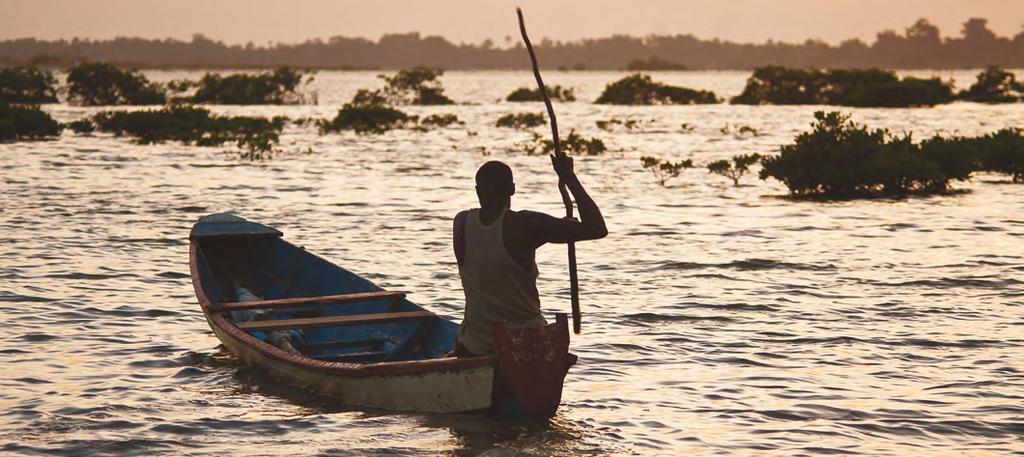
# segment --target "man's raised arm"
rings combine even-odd
[[[578,209],[580,220],[558,219],[542,213],[530,212],[525,212],[535,233],[535,245],[539,246],[545,243],[563,243],[604,238],[608,233],[602,213],[596,204],[586,191],[574,172],[572,157],[566,156],[561,157],[551,156],[552,164],[560,179],[566,186],[576,202]]]

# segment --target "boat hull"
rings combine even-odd
[[[214,215],[197,222],[190,236],[190,269],[196,297],[211,329],[224,346],[246,366],[261,370],[281,382],[356,406],[402,411],[447,413],[483,410],[499,404],[498,413],[509,405],[534,420],[547,420],[557,410],[565,372],[576,358],[568,359],[568,332],[564,315],[547,328],[510,330],[501,326],[504,344],[498,355],[458,358],[447,356],[454,348],[457,325],[405,299],[405,293],[385,291],[370,281],[281,239],[281,231],[232,216]],[[297,335],[298,346],[272,345],[275,335]],[[269,310],[254,315],[246,313],[253,309]],[[536,373],[550,374],[537,379]]]
[[[228,350],[246,366],[256,368],[278,380],[292,386],[316,393],[350,405],[391,410],[440,413],[478,411],[489,408],[492,402],[492,391],[494,383],[494,364],[484,364],[472,367],[404,374],[358,377],[333,374],[298,364],[288,363],[279,358],[269,358],[251,345],[242,341],[216,326],[210,325],[215,334]]]

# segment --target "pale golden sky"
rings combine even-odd
[[[1024,0],[576,0],[373,0],[367,1],[331,0],[0,0],[0,39],[30,37],[51,39],[72,37],[107,38],[122,36],[189,38],[195,32],[231,43],[295,42],[338,35],[378,38],[385,33],[416,31],[426,34],[443,36],[457,42],[477,43],[489,37],[501,46],[506,36],[516,37],[514,6],[523,6],[532,36],[571,39],[626,34],[636,35],[690,33],[703,38],[719,38],[743,42],[759,42],[770,38],[790,42],[818,37],[832,43],[855,36],[871,43],[877,31],[889,28],[901,31],[921,16],[931,19],[946,36],[959,34],[960,26],[969,16],[989,18],[989,27],[1003,36],[1019,33],[1024,25]]]

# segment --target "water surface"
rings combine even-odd
[[[314,127],[288,127],[281,141],[286,155],[266,162],[242,162],[224,149],[169,145],[140,146],[110,136],[64,136],[55,142],[0,144],[0,321],[0,451],[15,454],[113,454],[180,455],[439,454],[546,455],[550,454],[981,455],[1024,454],[1024,187],[987,173],[956,186],[969,192],[936,197],[823,203],[790,201],[781,185],[747,176],[740,187],[698,168],[662,188],[638,163],[643,154],[703,163],[741,153],[771,153],[808,127],[816,107],[755,107],[739,106],[615,107],[589,104],[619,73],[547,73],[548,83],[573,86],[583,102],[557,104],[561,128],[604,139],[612,151],[602,157],[577,158],[577,170],[606,215],[610,237],[578,246],[585,333],[571,340],[581,362],[568,373],[561,411],[547,428],[509,427],[479,414],[434,415],[358,410],[269,382],[225,354],[200,314],[188,275],[187,232],[199,215],[227,210],[280,228],[289,240],[392,289],[414,291],[410,299],[450,319],[462,317],[462,294],[450,245],[451,216],[475,205],[472,174],[484,160],[501,159],[514,167],[518,189],[512,205],[560,215],[562,208],[548,160],[517,152],[531,134],[492,127],[502,113],[543,110],[541,105],[499,102],[515,87],[533,85],[530,73],[471,72],[446,74],[447,93],[466,106],[409,108],[414,114],[457,113],[467,124],[442,131],[318,136]],[[959,103],[927,109],[844,109],[861,122],[923,137],[939,132],[977,135],[1024,122],[1024,107]],[[220,113],[328,117],[359,88],[379,85],[373,72],[320,72],[314,84],[319,106],[211,108]],[[543,307],[550,313],[569,310],[564,246],[550,246],[538,252]],[[656,79],[734,96],[743,89],[744,72],[657,73]],[[602,132],[594,121],[617,116],[651,120],[642,132]],[[65,122],[99,110],[53,104],[44,108]],[[197,72],[149,72],[155,80],[198,76]],[[941,73],[965,86],[977,71]],[[734,133],[740,124],[757,128],[758,136]]]

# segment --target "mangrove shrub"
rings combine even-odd
[[[599,120],[595,121],[596,126],[602,130],[609,131],[615,130],[620,127],[628,131],[636,131],[655,123],[650,119],[645,120],[629,118],[624,119],[620,118],[612,118],[607,120]]]
[[[963,100],[985,103],[1011,103],[1024,100],[1024,83],[1017,81],[1015,75],[997,66],[990,66],[976,76],[976,82],[967,89],[959,93],[958,97]]]
[[[151,144],[169,141],[177,141],[187,145],[194,144],[201,146],[216,146],[228,143],[233,143],[242,150],[244,158],[257,159],[272,151],[274,145],[278,143],[280,134],[286,121],[283,117],[267,118],[240,116],[223,116],[212,114],[206,109],[197,107],[177,105],[157,110],[129,111],[105,111],[94,116],[92,120],[98,130],[120,136],[129,136],[138,144]]]
[[[166,102],[166,97],[162,89],[158,84],[152,83],[143,75],[136,70],[122,70],[110,64],[101,62],[81,63],[70,69],[67,78],[69,98],[71,102],[87,106],[120,105],[158,105]]]
[[[515,113],[513,114],[507,114],[499,118],[496,123],[496,127],[503,127],[512,128],[520,130],[525,130],[542,125],[546,122],[545,115],[538,113]]]
[[[398,128],[415,119],[403,112],[392,107],[380,92],[360,89],[350,102],[345,104],[332,120],[320,122],[319,126],[322,133],[346,130],[351,130],[361,134],[378,134],[383,133],[394,128]]]
[[[973,171],[983,171],[1006,174],[1015,182],[1024,182],[1024,131],[1018,128],[1005,128],[996,132],[976,137],[958,137],[946,138],[936,136],[922,142],[921,147],[924,154],[931,160],[935,161],[950,174],[957,174],[964,177],[958,179],[967,179]]]
[[[506,101],[513,102],[533,102],[544,101],[539,88],[518,88],[506,97]],[[548,96],[552,100],[558,101],[571,102],[576,100],[575,94],[573,88],[566,88],[556,85],[546,86]]]
[[[637,73],[607,85],[604,91],[594,103],[603,104],[634,105],[696,104],[712,104],[722,102],[713,92],[673,86],[653,81],[649,75]]]
[[[942,165],[922,153],[920,146],[913,143],[909,134],[897,136],[884,129],[870,129],[852,122],[849,117],[836,112],[816,112],[812,131],[799,134],[793,144],[781,146],[779,155],[765,157],[762,161],[761,179],[774,178],[784,183],[792,194],[800,196],[853,197],[872,195],[899,195],[914,192],[939,192],[947,190],[951,179],[963,179],[961,174],[944,169]]]
[[[6,99],[9,103],[22,104],[57,103],[56,88],[56,81],[51,72],[32,66],[14,67],[0,68],[0,99]]]
[[[196,93],[190,98],[193,103],[243,105],[264,104],[275,105],[300,103],[304,97],[296,91],[302,81],[304,73],[287,67],[282,67],[272,71],[252,74],[241,73],[224,76],[208,73],[201,78],[196,84]],[[177,89],[187,88],[187,84]]]
[[[656,178],[661,186],[665,187],[667,180],[680,176],[685,169],[694,167],[692,159],[688,159],[677,162],[673,162],[653,157],[645,156],[641,158],[641,164],[643,168],[649,170]]]
[[[734,104],[819,105],[832,105],[866,107],[894,107],[931,106],[953,101],[954,96],[951,84],[937,78],[925,79],[906,77],[901,80],[891,71],[876,69],[839,69],[829,70],[807,69],[794,69],[776,66],[758,67],[748,79],[742,93],[730,100]]]
[[[739,181],[743,176],[749,172],[751,166],[759,162],[763,157],[759,154],[743,154],[732,157],[731,161],[727,160],[719,160],[711,162],[706,166],[709,172],[723,176],[732,180],[735,186],[739,186]]]
[[[77,134],[89,134],[95,132],[95,126],[91,119],[85,118],[87,119],[81,119],[70,122],[64,125],[69,129]]]
[[[37,105],[13,105],[0,98],[0,141],[42,140],[58,136],[64,127],[52,118],[47,112],[41,110]]]
[[[597,138],[585,138],[572,129],[567,136],[561,139],[560,146],[563,153],[579,155],[599,155],[607,151],[607,148],[603,141]],[[531,155],[538,154],[554,154],[554,146],[553,141],[541,139],[541,136],[535,134],[533,143],[525,147],[526,152]]]
[[[443,75],[444,70],[420,66],[414,68],[401,70],[393,76],[377,75],[387,83],[380,93],[388,102],[394,105],[446,105],[455,103],[444,94],[444,90],[438,78]]]
[[[453,114],[431,114],[419,120],[420,127],[447,127],[453,125],[462,125],[465,123],[459,119],[457,115]]]

